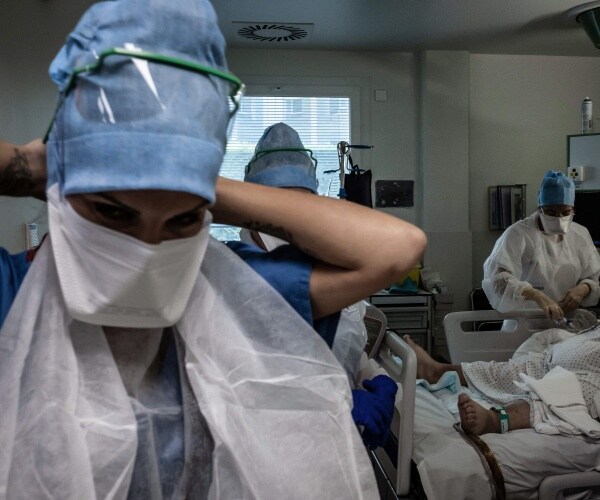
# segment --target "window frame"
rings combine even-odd
[[[294,97],[303,98],[340,97],[349,99],[350,137],[345,138],[341,137],[338,140],[351,142],[352,137],[360,137],[360,131],[361,89],[360,85],[346,85],[330,81],[319,84],[312,82],[307,83],[305,78],[293,79],[297,81],[275,84],[264,79],[260,78],[254,78],[246,79],[242,77],[246,87],[245,96],[258,97]],[[213,224],[211,228],[227,227],[225,225]]]

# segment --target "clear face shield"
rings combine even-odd
[[[62,93],[53,119],[44,137],[46,143],[58,112],[68,95],[74,92],[75,104],[81,117],[87,121],[109,124],[120,124],[151,119],[177,106],[185,112],[185,100],[182,106],[182,98],[188,98],[192,109],[194,102],[203,102],[201,93],[206,91],[206,81],[189,77],[192,72],[208,78],[217,95],[229,95],[229,109],[227,138],[233,126],[234,117],[239,107],[244,91],[244,84],[234,75],[190,61],[140,50],[131,45],[124,48],[111,48],[100,53],[94,63],[76,67],[73,71]],[[111,82],[111,77],[118,78],[119,85],[103,85],[102,82]],[[184,70],[174,73],[173,69]]]
[[[270,149],[264,149],[257,152],[255,154],[249,162],[246,169],[246,174],[250,169],[252,164],[260,158],[268,154],[278,152],[301,152],[308,153],[308,155],[313,162],[315,170],[316,170],[318,162],[316,158],[313,155],[313,151],[309,149],[305,148],[274,148]]]

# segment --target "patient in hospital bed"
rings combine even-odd
[[[477,435],[492,433],[503,433],[518,429],[534,428],[538,433],[580,437],[589,441],[600,439],[600,424],[598,420],[600,408],[600,327],[594,318],[589,321],[592,325],[576,333],[558,329],[545,330],[535,334],[518,349],[510,360],[504,362],[484,361],[456,364],[441,363],[432,358],[407,335],[405,339],[417,354],[417,377],[431,384],[436,384],[445,373],[454,372],[461,385],[468,388],[473,397],[463,393],[458,395],[458,409],[462,428],[467,433]]]

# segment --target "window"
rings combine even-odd
[[[303,109],[304,101],[302,98],[286,98],[286,103],[287,113],[288,117],[291,114],[302,113]]]
[[[267,126],[283,121],[297,131],[305,147],[313,151],[313,156],[318,160],[317,175],[319,186],[318,190],[320,195],[337,197],[339,190],[339,162],[337,154],[337,143],[343,140],[350,141],[351,134],[350,111],[350,97],[327,96],[323,97],[283,96],[247,96],[242,99],[242,106],[235,119],[234,127],[228,142],[226,153],[221,171],[222,176],[243,181],[245,167],[254,154],[255,147]],[[214,224],[211,228],[211,234],[218,239],[225,240],[239,239],[237,228]],[[329,169],[337,172],[325,174]],[[330,112],[335,109],[335,113]]]

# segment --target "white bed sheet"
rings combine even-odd
[[[422,387],[417,387],[415,405],[413,458],[416,464],[428,500],[464,499],[483,500],[492,498],[492,486],[485,472],[478,454],[453,427],[457,419],[440,399]],[[600,466],[600,445],[572,437],[541,435],[530,428],[503,434],[488,434],[481,437],[492,449],[501,467],[508,499],[536,499],[539,484],[546,476],[589,470]]]

